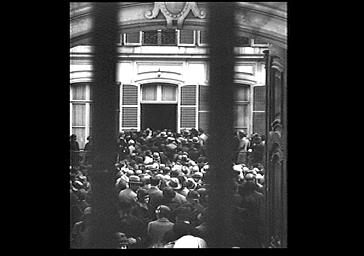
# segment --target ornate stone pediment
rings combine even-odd
[[[154,2],[154,6],[153,10],[147,11],[145,13],[145,18],[150,19],[156,18],[160,10],[166,19],[167,23],[167,27],[170,28],[177,26],[180,30],[183,26],[183,22],[191,10],[194,16],[202,19],[206,18],[206,13],[204,10],[200,10],[196,2]]]

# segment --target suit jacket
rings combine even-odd
[[[152,185],[148,191],[149,197],[148,208],[151,216],[154,220],[156,217],[155,212],[154,212],[158,205],[159,206],[163,201],[163,192],[157,187],[153,186]]]
[[[166,232],[172,229],[174,224],[171,222],[166,218],[160,218],[155,221],[149,222],[148,227],[148,235],[151,240],[151,245],[158,244],[162,242],[163,237]]]

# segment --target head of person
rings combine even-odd
[[[192,190],[188,192],[186,198],[188,202],[194,203],[198,203],[199,201],[200,196],[198,192],[194,190]]]
[[[183,187],[182,186],[178,178],[176,177],[171,177],[169,181],[167,183],[168,186],[175,190],[179,190]]]
[[[150,185],[153,186],[158,186],[160,184],[161,180],[161,179],[154,176],[150,178]]]
[[[247,173],[244,177],[245,182],[247,183],[251,183],[255,184],[256,182],[256,181],[255,177],[253,173]]]
[[[77,137],[75,134],[72,134],[70,137],[71,142],[72,141],[76,141]]]
[[[166,219],[170,218],[171,210],[168,206],[164,205],[160,205],[156,208],[155,212],[158,219],[161,218],[168,218]]]
[[[129,182],[128,182],[130,189],[134,190],[132,191],[137,191],[140,187],[142,185],[141,181],[139,177],[135,175],[131,175],[129,178]]]
[[[138,202],[143,203],[148,203],[149,201],[149,195],[146,189],[142,188],[140,188],[137,192],[137,198]]]
[[[167,188],[166,186],[163,190],[163,196],[167,201],[171,200],[176,196],[176,192],[173,189],[173,188],[167,186]]]

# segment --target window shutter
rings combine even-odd
[[[199,111],[207,111],[208,109],[207,95],[208,91],[208,87],[206,86],[200,85],[199,89]]]
[[[134,85],[122,85],[122,99],[121,116],[120,121],[121,119],[121,128],[124,129],[138,129],[139,124],[138,115],[139,108],[138,101],[138,87]]]
[[[204,45],[207,44],[207,32],[205,31],[200,31],[200,38],[199,43],[200,45]]]
[[[255,86],[254,89],[253,97],[254,101],[254,111],[265,111],[265,86]]]
[[[253,132],[255,133],[264,134],[265,132],[265,112],[253,112]]]
[[[196,114],[197,108],[196,103],[197,91],[196,93],[197,87],[196,85],[186,85],[181,87],[180,102],[180,127],[181,129],[188,128],[196,128],[197,119]]]
[[[123,85],[123,92],[122,99],[123,105],[137,105],[138,103],[138,90],[136,86],[132,85]]]
[[[137,126],[137,107],[122,107],[122,121],[123,127],[132,128],[138,127]]]
[[[253,96],[253,132],[259,133],[260,134],[264,134],[265,132],[265,91],[266,87],[264,86],[256,86],[254,87]]]
[[[207,132],[209,131],[208,126],[208,118],[209,112],[199,112],[199,128],[201,128],[205,131]]]
[[[187,85],[181,87],[181,105],[196,105],[196,85]]]

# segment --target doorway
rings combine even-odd
[[[174,132],[177,130],[177,104],[141,104],[141,126],[142,130],[149,128],[153,130],[169,129]]]

